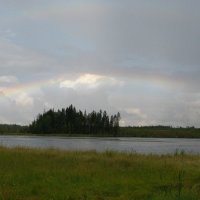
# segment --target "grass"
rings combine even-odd
[[[200,196],[200,156],[196,155],[188,155],[176,153],[173,155],[160,156],[152,155],[144,155],[120,153],[109,152],[99,153],[93,151],[87,152],[74,152],[54,150],[38,150],[19,148],[11,149],[0,147],[0,200],[73,200],[77,199],[84,200],[159,200],[198,200]]]

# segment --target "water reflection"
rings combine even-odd
[[[166,154],[173,153],[177,151],[183,151],[187,153],[200,153],[200,139],[177,139],[143,138],[75,138],[71,137],[69,138],[65,137],[61,137],[33,136],[0,136],[0,146],[14,147],[19,146],[35,148],[55,148],[67,150],[90,150],[103,151],[110,150],[124,152],[133,152],[149,154]]]

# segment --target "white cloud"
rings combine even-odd
[[[104,76],[93,74],[84,74],[80,76],[77,79],[73,80],[66,80],[61,82],[60,84],[60,88],[69,88],[76,89],[80,88],[87,89],[94,89],[104,84],[108,85],[112,85],[117,83],[117,82],[114,78],[110,77]]]
[[[13,76],[0,76],[0,84],[3,83],[17,83],[18,81],[17,77]]]
[[[147,116],[146,114],[142,112],[140,108],[125,108],[124,110],[129,114],[137,115],[139,117],[144,120],[145,118],[146,120]]]
[[[31,109],[33,108],[34,101],[32,97],[31,97],[25,93],[21,93],[23,94],[18,95],[15,99],[17,106],[23,107]]]

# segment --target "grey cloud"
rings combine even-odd
[[[64,64],[56,58],[54,58],[51,56],[45,54],[45,53],[33,51],[34,50],[24,48],[14,44],[7,40],[0,40],[0,52],[1,50],[0,59],[0,72],[2,76],[10,76],[14,75],[22,79],[31,78],[31,76],[35,77],[46,76],[49,72],[50,77],[48,78],[52,78],[52,76],[55,72],[60,71],[64,71],[61,69],[65,68]],[[58,69],[61,68],[60,70]]]
[[[186,1],[155,1],[151,2],[135,1],[125,1],[121,4],[119,1],[102,3],[99,1],[94,2],[86,1],[87,3],[75,4],[64,7],[63,10],[48,10],[43,12],[37,16],[39,20],[49,21],[53,23],[57,23],[65,27],[66,34],[71,34],[76,39],[93,45],[94,50],[91,54],[87,51],[76,57],[74,63],[84,70],[93,70],[102,71],[103,68],[109,71],[118,73],[118,67],[126,74],[129,75],[131,71],[135,74],[141,74],[146,70],[145,74],[156,73],[160,70],[163,77],[166,71],[170,74],[165,78],[176,79],[183,79],[183,81],[191,81],[195,78],[195,85],[197,80],[196,74],[199,74],[199,64],[200,66],[199,53],[200,49],[199,38],[200,29],[198,7],[200,6],[198,1],[193,1],[189,3]],[[130,62],[127,70],[124,66],[126,62]],[[94,12],[95,8],[98,11]],[[73,11],[69,12],[71,8]]]
[[[86,51],[78,55],[74,52],[77,56],[69,63],[67,55],[70,50],[66,50],[66,66],[70,64],[84,70],[101,70],[101,68],[109,66],[114,72],[121,62],[121,67],[125,72],[124,63],[130,61],[129,68],[141,68],[143,67],[147,70],[151,70],[156,73],[157,70],[170,70],[175,76],[179,76],[179,72],[185,73],[189,67],[190,70],[199,68],[199,41],[198,39],[200,28],[198,21],[199,17],[198,11],[199,1],[193,1],[189,3],[186,1],[170,1],[166,2],[162,1],[145,2],[141,1],[126,1],[122,3],[119,1],[102,2],[98,1],[79,1],[78,3],[66,4],[61,9],[62,2],[55,3],[55,8],[50,4],[46,4],[46,8],[41,9],[39,13],[36,11],[35,15],[38,22],[42,20],[44,23],[51,24],[52,28],[56,24],[60,24],[60,31],[64,31],[68,34],[73,36],[75,40],[89,45],[91,44],[94,51],[92,54]],[[128,68],[127,74],[131,72]],[[197,74],[195,69],[193,74]],[[154,65],[155,69],[151,69]]]

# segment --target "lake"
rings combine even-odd
[[[100,152],[109,150],[123,152],[134,152],[148,154],[167,154],[174,153],[177,151],[183,151],[187,153],[200,154],[200,139],[188,139],[156,138],[130,138],[118,137],[114,138],[108,137],[110,138],[88,137],[68,137],[46,136],[0,136],[0,146],[12,147],[16,147],[18,146],[22,147],[39,148],[53,148],[67,150],[95,150]]]

